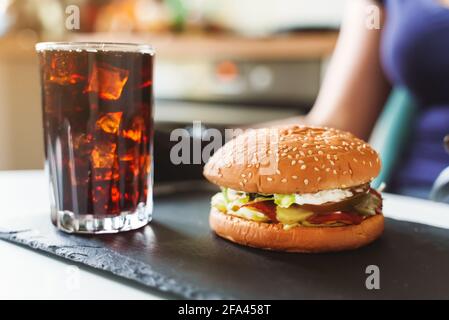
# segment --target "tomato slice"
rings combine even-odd
[[[274,222],[278,222],[278,221],[276,217],[276,204],[272,201],[259,201],[255,202],[252,202],[244,205],[244,207],[248,207],[253,208],[267,216],[270,220]]]
[[[340,211],[338,212],[332,212],[324,214],[319,214],[315,213],[307,219],[308,222],[314,224],[323,224],[342,223],[350,225],[351,224],[359,224],[363,221],[363,217],[360,215],[355,213],[345,212]]]

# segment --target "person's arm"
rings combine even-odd
[[[291,123],[306,124],[334,127],[349,131],[362,138],[368,138],[389,93],[390,87],[381,68],[380,61],[380,38],[381,30],[369,30],[366,24],[368,15],[366,7],[375,3],[373,1],[363,0],[351,0],[347,6],[347,11],[344,18],[336,48],[327,71],[317,99],[314,106],[308,115],[304,117],[295,117],[277,122],[267,123],[271,125],[279,125]],[[381,27],[383,22],[381,18]]]

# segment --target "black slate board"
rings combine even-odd
[[[210,194],[202,192],[156,198],[154,220],[149,226],[136,231],[114,235],[88,236],[69,235],[56,231],[49,221],[49,217],[43,216],[31,221],[18,220],[8,228],[0,230],[0,238],[54,254],[67,259],[99,269],[136,282],[144,286],[161,290],[181,298],[204,299],[238,298],[249,299],[315,299],[334,298],[338,299],[449,298],[449,230],[419,224],[387,219],[385,233],[377,242],[355,251],[324,254],[302,254],[271,252],[238,246],[217,237],[209,230],[207,222]],[[365,270],[368,265],[377,265],[380,269],[380,290],[368,290],[365,286],[366,277]]]

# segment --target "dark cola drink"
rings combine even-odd
[[[46,157],[46,168],[49,174],[50,185],[52,220],[57,227],[68,232],[102,233],[130,230],[143,226],[150,221],[152,212],[152,147],[153,125],[153,52],[149,46],[126,44],[58,43],[41,43],[36,46],[40,61],[42,90],[42,99]]]

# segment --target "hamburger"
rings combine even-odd
[[[291,126],[280,128],[269,128],[249,130],[228,142],[214,153],[204,167],[204,174],[207,179],[220,187],[222,191],[212,196],[209,220],[211,229],[220,237],[242,245],[272,250],[298,252],[324,252],[354,249],[369,244],[382,234],[384,227],[384,218],[382,214],[382,199],[380,194],[370,187],[370,183],[379,173],[381,166],[378,154],[364,141],[347,132],[325,127]]]

